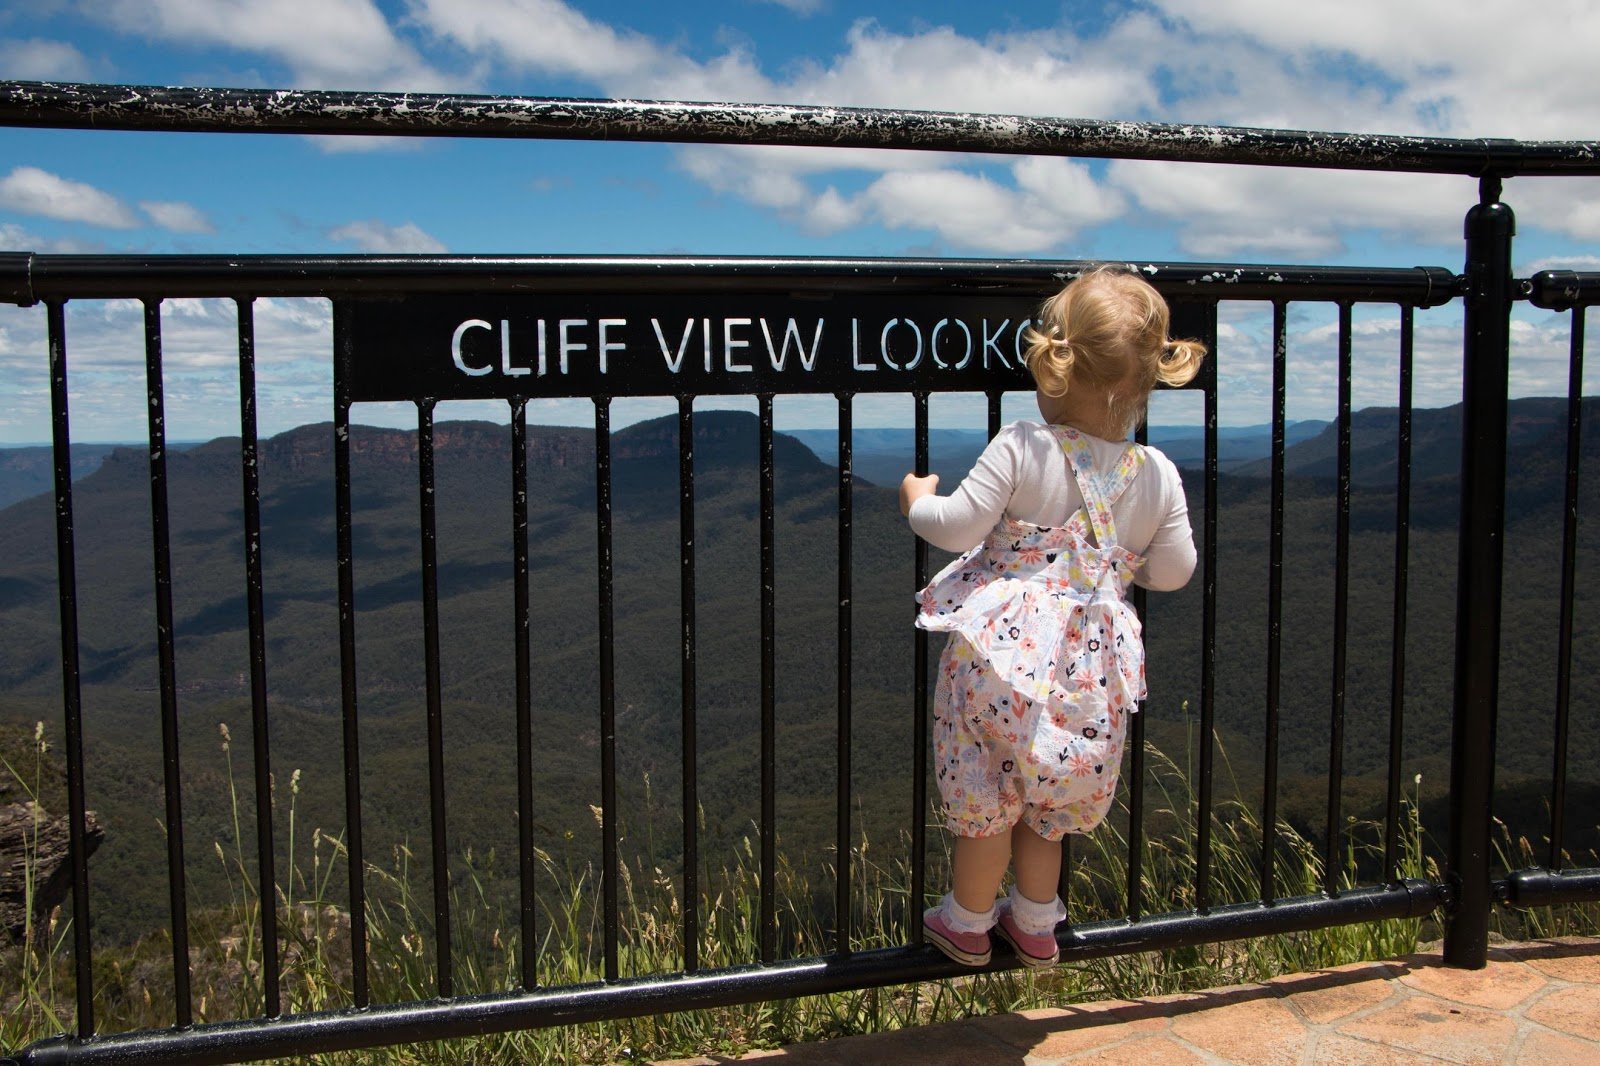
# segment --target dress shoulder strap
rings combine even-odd
[[[1110,471],[1100,472],[1095,469],[1092,449],[1081,432],[1067,426],[1052,427],[1057,434],[1084,501],[1084,508],[1099,547],[1109,547],[1118,543],[1112,507],[1138,475],[1146,459],[1145,450],[1135,442],[1129,442]]]

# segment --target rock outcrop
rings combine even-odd
[[[67,817],[52,815],[31,801],[0,805],[0,934],[9,943],[21,942],[31,918],[35,929],[42,929],[51,911],[70,897],[72,880],[69,825]],[[85,848],[91,856],[104,839],[104,831],[93,812],[87,812]],[[28,874],[32,870],[31,894]]]

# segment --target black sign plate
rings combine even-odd
[[[1036,300],[967,294],[776,295],[719,292],[669,295],[562,293],[543,295],[433,295],[340,302],[335,310],[342,374],[351,401],[618,396],[1013,390],[1031,387],[1021,356]]]

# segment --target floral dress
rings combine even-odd
[[[1142,558],[1118,544],[1111,508],[1142,469],[1146,453],[1130,443],[1110,472],[1096,472],[1088,442],[1073,428],[1053,425],[1085,503],[1062,527],[1042,527],[1002,517],[985,541],[943,569],[919,595],[918,627],[951,634],[940,660],[933,714],[936,774],[949,828],[958,835],[978,837],[1001,833],[1021,820],[1046,840],[1093,830],[1109,811],[1118,778],[1127,718],[1146,694],[1141,625],[1124,592]]]

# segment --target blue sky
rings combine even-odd
[[[849,5],[831,0],[741,0],[719,5],[473,0],[15,0],[0,6],[0,77],[157,84],[435,91],[814,103],[1526,139],[1595,139],[1600,77],[1589,46],[1600,37],[1600,8],[1555,3],[1550,20],[1472,19],[1446,0],[1281,5],[1273,0],[985,5],[949,3]],[[302,137],[0,130],[0,248],[52,252],[194,252],[401,251],[778,255],[905,255],[1459,265],[1461,217],[1476,195],[1467,178],[905,153],[505,141],[347,141]],[[260,308],[263,432],[327,417],[326,306],[317,301],[277,301]],[[128,370],[137,366],[137,315],[126,305],[81,303],[70,308],[83,436],[137,437],[143,422]],[[1517,267],[1600,267],[1600,179],[1510,180],[1505,197],[1518,211]],[[223,375],[232,310],[203,301],[167,308],[175,435],[225,433],[235,417]],[[0,443],[43,439],[41,312],[0,306]],[[1261,372],[1266,357],[1260,308],[1227,306],[1223,316],[1223,421],[1243,424],[1267,418]],[[1514,390],[1545,395],[1565,387],[1565,319],[1520,314]],[[1293,350],[1307,359],[1291,390],[1291,417],[1327,417],[1332,377],[1318,369],[1332,313],[1297,309]],[[1458,392],[1458,312],[1421,317],[1419,402],[1449,403]],[[1357,404],[1393,403],[1394,316],[1363,318],[1357,348]],[[904,417],[893,404],[865,409],[861,424]],[[582,421],[582,407],[551,405],[547,421]],[[372,411],[370,421],[405,421],[405,412]]]

